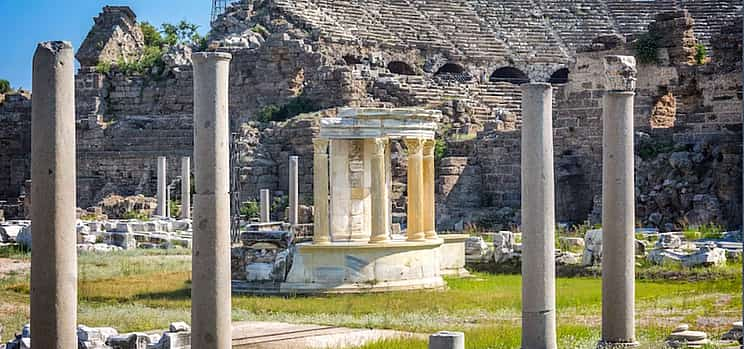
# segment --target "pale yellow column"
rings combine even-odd
[[[408,151],[408,171],[407,180],[408,194],[407,217],[407,241],[425,241],[426,237],[422,222],[424,205],[423,198],[424,181],[423,180],[423,140],[416,138],[407,138],[405,141]]]
[[[427,240],[435,239],[437,238],[437,234],[435,230],[435,166],[434,162],[435,140],[431,139],[424,141],[423,150],[423,223],[423,230]]]
[[[325,139],[313,139],[314,151],[314,175],[313,179],[314,183],[313,187],[314,191],[314,207],[315,211],[314,220],[314,227],[313,244],[327,244],[331,242],[330,234],[329,215],[329,157],[327,152],[329,141]]]
[[[387,214],[387,209],[386,190],[387,188],[386,181],[385,151],[388,140],[384,138],[376,138],[373,143],[373,150],[371,162],[371,211],[372,215],[371,220],[371,232],[370,243],[384,243],[389,241],[387,223],[388,219]]]

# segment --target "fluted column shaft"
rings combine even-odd
[[[407,216],[407,241],[424,241],[426,238],[422,223],[424,205],[423,196],[424,187],[423,176],[423,140],[416,138],[407,138],[405,141],[408,151],[408,166],[407,183],[408,193]]]
[[[33,60],[32,136],[31,195],[32,199],[31,216],[33,224],[33,257],[31,261],[31,324],[34,348],[61,349],[77,348],[76,324],[77,308],[77,259],[75,227],[76,223],[76,158],[74,61],[72,45],[68,42],[45,42],[38,45]]]
[[[181,219],[191,219],[191,180],[190,157],[183,157],[181,163],[182,166],[181,171],[181,213],[180,215]]]
[[[166,157],[157,157],[157,215],[161,217],[168,217],[167,178],[167,161]]]
[[[314,153],[314,159],[313,168],[314,174],[313,178],[314,202],[314,227],[313,244],[325,244],[330,243],[329,204],[329,162],[328,149],[329,141],[325,139],[313,139]]]
[[[374,146],[371,161],[371,211],[372,215],[371,220],[371,234],[370,243],[383,243],[389,241],[387,205],[387,195],[385,153],[388,139],[382,138],[374,139]]]
[[[192,348],[227,349],[231,348],[231,333],[230,220],[229,174],[230,170],[229,150],[228,90],[229,70],[231,55],[226,53],[196,53],[192,56],[194,69],[194,152],[196,191],[193,229],[194,235],[192,266]]]
[[[260,208],[260,223],[269,223],[271,220],[270,211],[271,213],[271,194],[269,189],[260,189],[260,197],[259,202]]]
[[[436,141],[432,139],[424,141],[423,150],[423,213],[422,228],[425,233],[426,239],[437,239],[435,212],[435,168],[434,157]]]
[[[555,223],[552,110],[552,89],[550,84],[542,83],[522,85],[522,115],[523,120],[521,142],[521,188],[523,245],[522,260],[522,348],[539,349],[557,349],[555,297]]]
[[[294,225],[298,224],[298,215],[299,195],[298,182],[299,162],[299,158],[296,156],[291,156],[289,159],[289,196],[288,219],[290,224]]]

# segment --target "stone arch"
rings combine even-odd
[[[488,81],[495,82],[506,82],[517,85],[528,83],[530,80],[528,76],[522,71],[516,68],[512,67],[503,67],[494,71],[490,77]]]
[[[392,73],[402,75],[416,75],[415,70],[412,66],[405,62],[401,61],[391,61],[387,66],[388,70]]]
[[[472,76],[468,70],[463,66],[459,64],[453,63],[447,63],[438,69],[434,76],[440,80],[446,81],[450,81],[465,82],[472,80]]]
[[[548,82],[552,84],[564,84],[568,83],[569,79],[569,69],[567,68],[561,68],[554,72],[549,79]]]

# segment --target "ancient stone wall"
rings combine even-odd
[[[25,181],[29,176],[30,170],[31,136],[31,94],[23,91],[18,93],[0,94],[0,196],[0,200],[11,200],[20,195]]]

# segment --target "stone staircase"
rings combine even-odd
[[[598,36],[617,32],[615,28],[609,12],[601,1],[591,0],[543,0],[538,3],[553,29],[570,48],[574,50],[581,47],[588,46],[594,38]]]
[[[710,48],[710,40],[715,34],[720,33],[722,27],[733,22],[734,20],[741,11],[741,2],[733,0],[678,0],[680,6],[688,10],[690,14],[694,19],[694,29],[698,42],[702,43]]]
[[[677,0],[657,0],[653,1],[621,0],[605,0],[608,8],[614,19],[619,32],[625,35],[641,33],[646,31],[648,24],[652,22],[655,18],[655,14],[666,11],[672,11],[676,9],[677,4]]]
[[[429,19],[422,15],[409,0],[383,0],[380,5],[379,12],[381,20],[388,28],[391,33],[395,34],[410,46],[426,50],[430,50],[455,51],[453,45],[430,23]]]
[[[313,0],[313,3],[322,11],[329,14],[329,16],[335,20],[338,25],[344,28],[358,38],[368,44],[379,44],[398,45],[403,43],[397,36],[390,32],[382,22],[378,11],[382,6],[379,1],[368,1],[354,0]],[[373,16],[376,12],[379,16]]]
[[[275,3],[277,9],[285,13],[295,22],[305,25],[306,29],[320,31],[322,36],[329,40],[336,42],[356,42],[357,38],[344,28],[337,23],[337,21],[325,12],[314,3],[308,0],[276,0]]]

